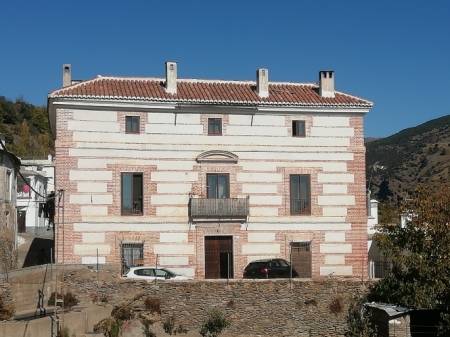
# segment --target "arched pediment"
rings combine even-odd
[[[206,163],[204,162],[213,163],[232,163],[234,164],[238,162],[238,156],[233,153],[227,151],[217,150],[210,150],[212,151],[207,151],[200,154],[195,160],[199,163]]]

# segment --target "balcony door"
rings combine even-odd
[[[220,199],[229,198],[229,174],[207,174],[207,199]]]

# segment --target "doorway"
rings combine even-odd
[[[225,279],[234,277],[233,270],[233,236],[205,236],[205,279]]]
[[[291,262],[293,266],[298,273],[300,278],[311,278],[312,270],[312,261],[311,242],[291,242],[292,261]]]
[[[18,210],[17,213],[18,232],[19,233],[26,233],[26,211],[24,210]]]

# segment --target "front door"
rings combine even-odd
[[[233,271],[232,236],[205,236],[205,279],[233,278]]]
[[[22,210],[21,211],[17,211],[18,232],[19,233],[26,233],[26,211]]]

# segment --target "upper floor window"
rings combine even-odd
[[[208,135],[222,135],[222,119],[220,118],[208,118]]]
[[[295,120],[296,121],[292,121],[292,136],[295,137],[304,137],[306,136],[305,127],[305,121],[301,121]]]
[[[290,175],[290,214],[311,214],[311,210],[310,195],[311,191],[310,180],[310,175]]]
[[[136,116],[126,116],[125,120],[126,124],[126,133],[139,133],[140,129],[140,117]]]
[[[229,198],[229,174],[207,174],[207,198],[214,199]]]
[[[122,173],[121,192],[121,211],[122,215],[143,215],[143,173]]]

